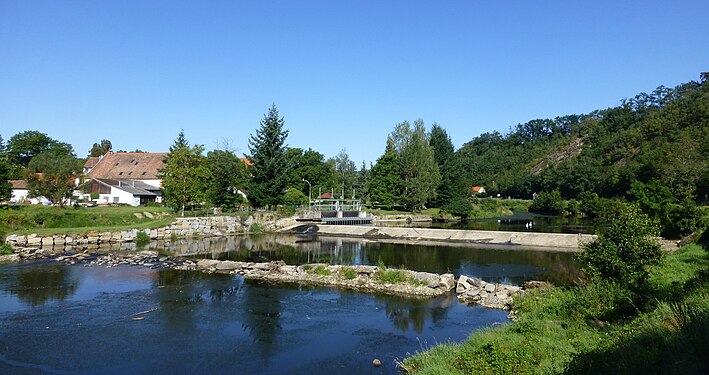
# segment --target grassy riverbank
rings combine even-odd
[[[668,255],[660,265],[653,268],[649,285],[644,291],[636,293],[609,282],[592,283],[581,286],[529,292],[524,298],[515,301],[516,320],[506,326],[479,331],[462,344],[442,344],[406,359],[402,365],[409,373],[424,374],[467,374],[472,373],[495,374],[568,373],[705,373],[709,359],[709,260],[706,249],[698,245],[690,245]]]
[[[155,228],[167,225],[173,221],[175,217],[169,209],[164,207],[133,207],[129,206],[117,207],[106,206],[90,207],[71,207],[65,208],[31,205],[25,205],[18,208],[6,208],[0,209],[0,235],[4,236],[9,233],[26,234],[35,233],[44,235],[53,234],[65,234],[84,233],[94,231],[109,231],[133,229]]]

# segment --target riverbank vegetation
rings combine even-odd
[[[94,231],[114,231],[134,229],[156,228],[165,226],[174,221],[174,216],[168,207],[133,207],[129,206],[117,207],[108,206],[63,208],[57,207],[33,205],[23,205],[18,207],[0,209],[0,232],[8,233],[27,234],[33,233],[40,234],[57,234],[84,233]]]
[[[652,243],[644,242],[651,233],[651,223],[636,211],[623,212],[627,221],[619,221],[593,245],[589,245],[581,259],[591,277],[589,282],[577,286],[529,291],[514,303],[514,321],[502,327],[490,328],[474,334],[463,344],[442,344],[403,360],[402,367],[409,373],[432,374],[449,374],[616,373],[673,373],[692,374],[707,373],[709,360],[709,259],[706,243],[685,246],[663,258]],[[616,233],[624,227],[624,234]]]

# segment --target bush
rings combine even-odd
[[[354,279],[357,275],[357,273],[353,268],[349,267],[342,267],[340,270],[340,276],[344,278],[350,280]]]
[[[659,235],[659,227],[635,206],[627,206],[621,214],[613,220],[609,229],[604,233],[600,234],[596,240],[582,245],[583,252],[576,257],[582,263],[585,272],[595,279],[612,280],[635,289],[646,285],[648,278],[648,266],[659,264],[662,258],[663,253],[661,245],[653,238]]]
[[[136,236],[136,241],[135,241],[137,246],[144,246],[150,243],[150,238],[148,234],[147,234],[143,231],[138,231],[137,235]]]
[[[529,211],[534,212],[546,213],[551,214],[558,214],[562,213],[565,209],[565,205],[560,193],[558,190],[556,190],[549,192],[543,192],[537,193],[533,200],[533,203],[529,206]]]
[[[13,250],[11,246],[9,244],[3,243],[4,244],[0,245],[0,255],[8,255],[13,254]],[[3,236],[3,240],[4,242],[4,238]]]

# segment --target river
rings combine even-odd
[[[0,373],[23,374],[45,373],[50,374],[306,374],[356,373],[387,374],[396,373],[395,360],[440,342],[460,342],[477,329],[507,322],[506,312],[459,304],[452,294],[427,301],[361,293],[331,288],[268,284],[244,280],[238,276],[126,266],[107,268],[101,266],[67,265],[47,260],[0,266]],[[510,250],[382,244],[364,240],[262,235],[218,240],[186,240],[172,246],[170,251],[184,256],[242,260],[282,259],[291,264],[319,261],[347,264],[376,264],[380,259],[388,265],[402,265],[411,269],[441,272],[448,270],[493,281],[519,282],[530,279],[544,279],[562,283],[571,282],[578,272],[570,254]],[[375,357],[383,363],[378,369],[371,364]]]

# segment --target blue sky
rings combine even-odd
[[[373,162],[384,152],[386,137],[398,122],[422,118],[428,126],[437,121],[449,134],[457,148],[483,132],[506,131],[517,123],[610,107],[638,93],[698,79],[700,71],[709,71],[709,1],[432,1],[64,1],[0,0],[0,134],[6,140],[22,130],[37,130],[73,145],[79,157],[84,157],[94,142],[111,139],[115,150],[166,151],[182,128],[191,144],[203,144],[208,151],[227,143],[240,154],[248,152],[247,141],[272,103],[276,104],[290,132],[287,142],[291,147],[312,148],[331,158],[344,148],[359,167],[362,161]]]

